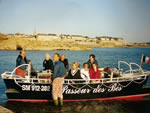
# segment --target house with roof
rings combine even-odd
[[[60,39],[60,37],[55,34],[48,34],[40,33],[36,35],[36,39],[39,40],[49,40],[56,39]]]

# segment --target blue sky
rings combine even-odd
[[[126,41],[131,42],[150,42],[150,0],[0,0],[0,33],[14,33],[18,32],[30,34],[34,34],[33,33],[35,27],[38,33],[43,33],[70,34],[87,35],[91,37],[102,36],[106,36],[123,37]]]

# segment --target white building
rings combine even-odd
[[[56,39],[60,39],[60,37],[55,34],[44,34],[40,33],[36,35],[37,40],[47,40]]]

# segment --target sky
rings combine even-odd
[[[150,0],[0,0],[0,33],[17,33],[17,32],[29,34],[33,34],[35,28],[38,33],[50,33],[63,34],[82,35],[92,37],[100,36],[104,36],[121,37],[128,42],[150,42]]]

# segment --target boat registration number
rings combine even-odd
[[[50,86],[44,85],[22,85],[22,90],[25,91],[50,91]]]

